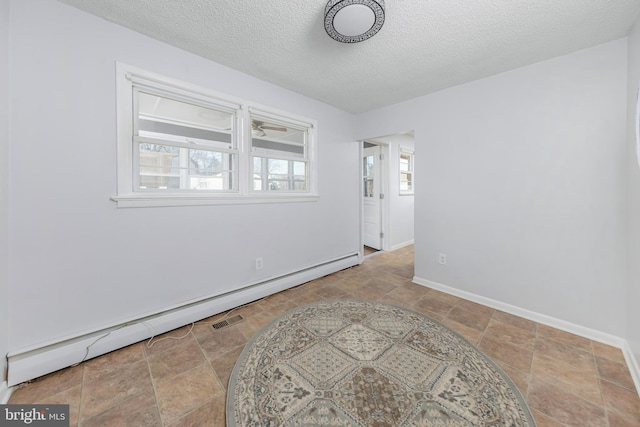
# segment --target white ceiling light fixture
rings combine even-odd
[[[328,35],[339,42],[348,43],[354,43],[363,41],[372,37],[381,29],[385,19],[384,0],[329,0],[325,8],[325,18],[324,23],[325,29]]]

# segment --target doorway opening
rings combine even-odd
[[[385,249],[384,219],[385,207],[384,199],[385,197],[385,170],[384,166],[385,150],[385,146],[368,141],[363,141],[362,146],[362,229],[363,251],[364,256],[370,256]]]
[[[414,243],[414,177],[415,135],[413,131],[404,132],[360,140],[359,145],[361,178],[359,195],[361,202],[361,250],[364,257],[372,256],[383,251],[391,251]]]

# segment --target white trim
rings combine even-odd
[[[634,383],[639,396],[640,396],[640,365],[635,357],[633,352],[630,346],[628,341],[625,341],[621,349],[630,372],[630,374]]]
[[[9,400],[13,390],[13,388],[8,387],[7,383],[8,382],[4,381],[0,384],[0,404],[7,404]]]
[[[636,154],[638,163],[640,166],[640,83],[636,95],[636,104],[635,119],[634,124],[635,130]]]
[[[411,240],[398,244],[392,246],[390,250],[392,251],[414,244],[414,239],[411,239]]]
[[[319,200],[319,196],[304,193],[304,195],[280,194],[262,194],[253,197],[226,195],[217,195],[213,197],[197,194],[177,194],[169,196],[168,195],[147,193],[149,194],[136,194],[117,196],[112,196],[111,200],[116,202],[118,208],[153,207],[186,206],[203,206],[214,205],[247,204],[284,203],[309,202],[315,202]]]
[[[420,285],[434,289],[468,300],[524,318],[567,332],[622,349],[626,343],[624,339],[613,335],[549,316],[485,297],[415,276],[414,275],[413,282]]]
[[[293,272],[246,285],[242,288],[219,295],[213,295],[172,307],[168,307],[159,312],[145,314],[133,319],[121,319],[119,323],[106,326],[92,331],[88,331],[82,335],[69,337],[10,352],[7,357],[9,365],[7,383],[12,386],[98,356],[149,338],[230,309],[358,264],[360,254],[352,253]]]
[[[485,297],[415,276],[412,278],[412,282],[427,287],[499,310],[524,318],[570,333],[595,341],[621,349],[637,392],[640,397],[640,365],[636,359],[628,341],[620,337],[589,328],[539,313]]]

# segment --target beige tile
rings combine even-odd
[[[376,279],[370,279],[366,284],[363,290],[368,293],[386,294],[397,288],[397,286],[391,283],[387,280],[375,278]]]
[[[310,292],[310,288],[303,286],[305,285],[300,285],[288,289],[282,292],[285,297],[291,300],[295,300],[300,297]]]
[[[636,416],[629,414],[620,414],[614,411],[610,410],[608,413],[608,418],[610,427],[636,427],[640,426],[640,419],[636,414]]]
[[[485,336],[504,340],[514,345],[533,351],[535,344],[536,336],[534,331],[523,329],[511,323],[506,323],[496,320],[495,317],[490,320],[490,322],[485,332]]]
[[[76,386],[65,390],[55,395],[46,397],[45,399],[39,402],[34,402],[37,404],[65,404],[69,405],[69,426],[78,426],[81,395],[81,385]]]
[[[428,296],[431,298],[440,300],[452,306],[454,306],[464,301],[463,299],[447,293],[439,291],[435,289],[425,288],[429,290]]]
[[[39,378],[19,386],[12,393],[9,403],[13,404],[28,403],[32,403],[42,401],[46,398],[60,393],[81,384],[84,370],[84,365],[79,365],[74,367],[64,369]]]
[[[151,390],[136,395],[109,409],[89,419],[85,419],[80,423],[80,427],[128,427],[132,426],[141,427],[149,426],[149,427],[161,425],[161,422],[154,394]]]
[[[191,370],[177,376],[156,386],[156,394],[161,417],[164,424],[169,423],[197,408],[217,397],[224,396],[224,390],[217,380],[217,378],[207,362]]]
[[[261,312],[251,317],[246,319],[242,322],[233,326],[242,333],[246,340],[250,339],[253,335],[265,326],[275,318],[271,313],[265,312]],[[321,300],[323,298],[317,297]],[[215,332],[217,333],[221,331]]]
[[[93,381],[98,380],[103,376],[108,375],[117,370],[123,365],[139,362],[145,360],[144,347],[142,343],[137,343],[126,347],[103,355],[90,360],[85,363],[84,381]]]
[[[591,342],[589,339],[582,337],[563,331],[544,325],[538,325],[537,333],[539,338],[540,337],[551,339],[572,347],[581,349],[587,352],[591,352]]]
[[[574,366],[579,369],[583,369],[588,372],[594,371],[595,369],[594,359],[592,353],[555,340],[540,337],[536,339],[535,352],[540,355]]]
[[[233,369],[238,359],[244,348],[242,347],[238,347],[231,351],[213,359],[210,362],[210,364],[217,376],[220,382],[225,389],[227,389],[229,380]]]
[[[568,392],[542,381],[533,379],[529,387],[528,400],[530,407],[551,418],[567,426],[576,427],[608,427],[608,423],[605,411],[601,406],[595,405]]]
[[[430,292],[426,296],[420,297],[412,307],[416,310],[422,312],[428,312],[435,313],[441,317],[446,317],[455,305],[450,300],[446,298],[442,298],[437,294]]]
[[[208,359],[212,359],[228,352],[240,346],[244,346],[247,341],[246,337],[238,328],[239,325],[232,325],[219,330],[210,335],[205,336],[198,339],[198,342],[205,355]],[[246,320],[244,324],[249,323],[249,319]]]
[[[182,340],[190,336],[190,334],[196,326],[190,324],[185,326],[154,337],[144,342],[143,343],[144,350],[147,356],[167,350],[167,349],[179,344]]]
[[[487,327],[495,310],[491,308],[468,301],[463,300],[453,307],[453,308],[446,317],[450,319],[467,326],[480,331],[484,331]]]
[[[212,316],[201,320],[195,323],[193,328],[191,331],[191,335],[197,339],[215,332],[212,325],[218,322],[228,318],[224,314],[220,314],[222,315]],[[233,317],[233,314],[230,316],[228,317]]]
[[[324,286],[314,290],[314,293],[320,296],[325,299],[332,299],[343,298],[346,294],[346,292],[336,287],[332,286]]]
[[[109,353],[104,354],[88,361],[85,364],[84,380],[91,380],[95,379],[104,373],[108,373],[115,369],[118,369],[118,366],[131,363],[139,362],[145,359],[144,350],[144,344],[140,342]]]
[[[411,309],[406,302],[401,301],[395,298],[389,294],[385,294],[377,298],[375,298],[375,301],[404,308]],[[353,298],[357,299],[361,299],[363,298],[359,298],[359,294],[354,294]]]
[[[603,379],[632,391],[635,391],[635,386],[629,370],[625,364],[616,362],[610,359],[602,357],[596,357],[596,365],[599,377]]]
[[[443,322],[446,316],[439,313],[433,312],[421,306],[412,306],[411,309],[426,316],[430,318],[438,321]]]
[[[505,364],[499,364],[500,368],[506,373],[509,378],[516,386],[520,392],[524,399],[527,395],[529,384],[529,375],[510,366]]]
[[[184,416],[171,423],[168,427],[220,427],[225,426],[225,398],[216,398],[195,409]]]
[[[526,331],[535,333],[537,329],[537,323],[533,321],[517,316],[502,311],[496,310],[493,315],[492,319],[504,323],[515,326]]]
[[[592,346],[593,352],[595,356],[608,359],[622,364],[626,364],[624,356],[621,349],[594,341],[591,342]]]
[[[605,407],[616,412],[626,418],[634,420],[640,425],[640,398],[637,393],[604,380],[601,380],[601,385],[603,393],[603,398],[605,403]]]
[[[103,372],[100,376],[93,380],[85,380],[83,384],[80,412],[80,422],[101,413],[114,406],[135,395],[152,390],[152,384],[146,360],[138,362],[121,365],[114,369],[107,372]]]
[[[205,358],[199,346],[193,337],[189,338],[170,348],[160,353],[155,353],[148,358],[149,368],[153,379],[156,385],[183,372],[187,371],[205,362]]]
[[[442,323],[462,336],[474,345],[478,345],[484,333],[475,329],[474,329],[450,319],[446,318],[442,320]]]
[[[503,362],[523,372],[529,372],[531,367],[533,352],[531,351],[491,337],[484,336],[480,341],[479,348],[490,357]]]
[[[531,371],[532,378],[546,382],[573,394],[597,405],[603,406],[600,382],[596,374],[595,370],[587,370],[580,367],[538,354],[535,354]]]
[[[545,415],[538,411],[532,410],[532,414],[536,422],[537,427],[564,427],[565,425],[560,423],[557,421]]]

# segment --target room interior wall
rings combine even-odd
[[[238,289],[250,283],[282,275],[359,251],[358,156],[352,115],[172,47],[60,3],[46,0],[11,1],[11,63],[13,100],[11,106],[11,189],[10,284],[9,347],[14,352],[90,331],[191,300]],[[319,200],[314,202],[159,208],[118,208],[110,198],[116,191],[116,121],[115,66],[117,61],[252,102],[314,119],[318,122]],[[264,269],[255,271],[255,258],[263,257]]]
[[[9,91],[9,0],[0,0],[0,403],[3,403],[6,386],[5,382],[6,356],[9,350],[8,341],[8,311],[9,307],[8,268],[9,198],[9,187],[8,183],[9,175]]]
[[[399,129],[416,129],[415,276],[425,282],[438,284],[618,337],[624,337],[627,325],[626,244],[625,202],[626,196],[626,38],[359,115],[358,120],[359,135],[387,134]],[[447,254],[448,263],[444,267],[437,263],[439,253]]]
[[[630,347],[635,357],[636,369],[640,373],[640,311],[638,307],[640,300],[640,164],[640,154],[636,145],[636,102],[638,98],[638,92],[640,85],[640,21],[638,21],[628,37],[628,122],[628,142],[627,146],[628,178],[627,184],[628,254],[627,264],[628,270],[627,320],[627,339]]]

